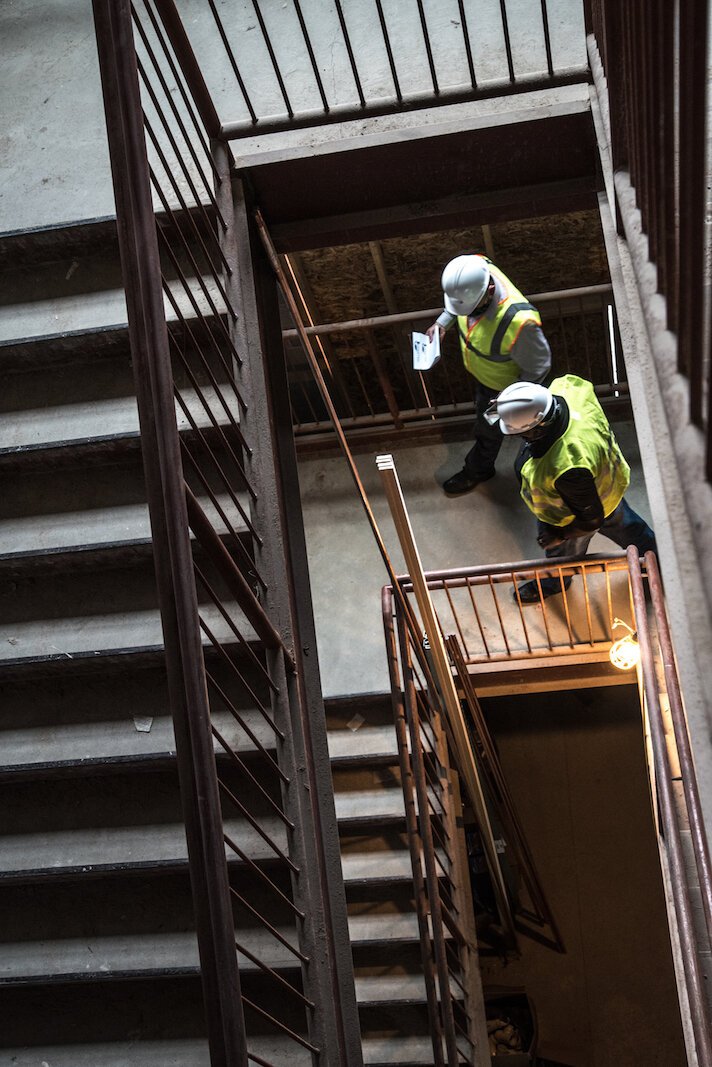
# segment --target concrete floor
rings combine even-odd
[[[300,479],[322,680],[325,696],[384,691],[389,688],[381,615],[380,589],[389,580],[342,456],[307,457],[300,461]],[[396,438],[379,451],[393,453],[424,568],[430,570],[539,558],[542,554],[535,540],[535,520],[519,497],[513,465],[518,445],[506,440],[498,460],[498,477],[459,498],[448,498],[441,492],[440,483],[459,468],[470,445],[467,441],[399,446]],[[357,455],[358,467],[395,569],[402,574],[405,568],[376,465],[374,451]],[[633,473],[627,499],[646,519],[650,517],[633,422],[617,422],[614,428]],[[591,545],[591,552],[616,553],[616,545],[597,534]],[[531,618],[541,618],[540,606],[527,608]]]

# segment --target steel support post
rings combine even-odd
[[[172,388],[172,373],[162,293],[159,254],[151,195],[129,0],[94,0],[93,5],[117,212],[118,231],[137,396],[159,600],[164,636],[166,663],[189,860],[212,1067],[246,1067],[248,1062],[218,788],[207,698],[179,443]]]
[[[268,586],[263,605],[292,652],[294,670],[286,671],[277,651],[268,653],[269,668],[283,675],[275,711],[286,738],[281,755],[292,779],[285,796],[286,811],[297,829],[290,844],[290,854],[301,871],[294,884],[295,902],[306,915],[301,932],[301,949],[309,958],[304,977],[308,994],[315,1005],[311,1021],[311,1041],[321,1049],[320,1063],[327,1067],[361,1067],[363,1062],[336,816],[318,662],[288,389],[274,275],[256,234],[241,180],[231,179],[228,147],[216,141],[213,154],[221,175],[220,206],[228,226],[223,238],[225,253],[234,269],[228,283],[229,298],[240,314],[233,328],[234,341],[245,362],[239,374],[248,409],[242,423],[246,439],[253,447],[245,463],[258,498],[254,506],[256,524],[263,538],[255,553]]]

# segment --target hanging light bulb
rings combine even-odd
[[[612,665],[623,671],[631,670],[637,666],[640,660],[640,649],[637,639],[637,633],[624,621],[616,617],[613,622],[613,630],[619,626],[625,627],[628,631],[626,635],[613,643],[609,651],[609,658]]]

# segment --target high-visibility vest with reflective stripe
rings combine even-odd
[[[510,355],[515,342],[523,326],[530,322],[541,326],[541,319],[536,309],[500,270],[486,258],[482,257],[487,262],[490,272],[501,284],[506,294],[497,307],[495,316],[490,317],[486,311],[469,327],[467,316],[458,316],[458,331],[465,368],[479,381],[492,389],[500,391],[519,379],[520,370]]]
[[[521,473],[521,496],[530,509],[540,520],[555,526],[564,526],[574,520],[574,515],[555,488],[555,481],[567,471],[580,468],[588,470],[592,474],[605,517],[609,516],[621,502],[630,480],[630,469],[620,450],[591,383],[574,375],[565,375],[554,380],[549,388],[551,392],[565,399],[569,410],[568,427],[541,458],[530,457],[524,464]]]

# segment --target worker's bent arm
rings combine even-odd
[[[447,331],[452,325],[456,321],[457,317],[444,309],[443,310],[438,317],[435,324],[443,328],[442,329]]]
[[[604,510],[600,500],[592,473],[587,468],[574,468],[559,476],[555,483],[555,487],[575,517],[569,526],[559,528],[560,532],[569,537],[597,531],[604,521]]]
[[[519,380],[541,383],[548,375],[551,369],[551,351],[547,340],[541,327],[532,322],[522,327],[511,352],[511,357],[517,364],[520,370]]]

